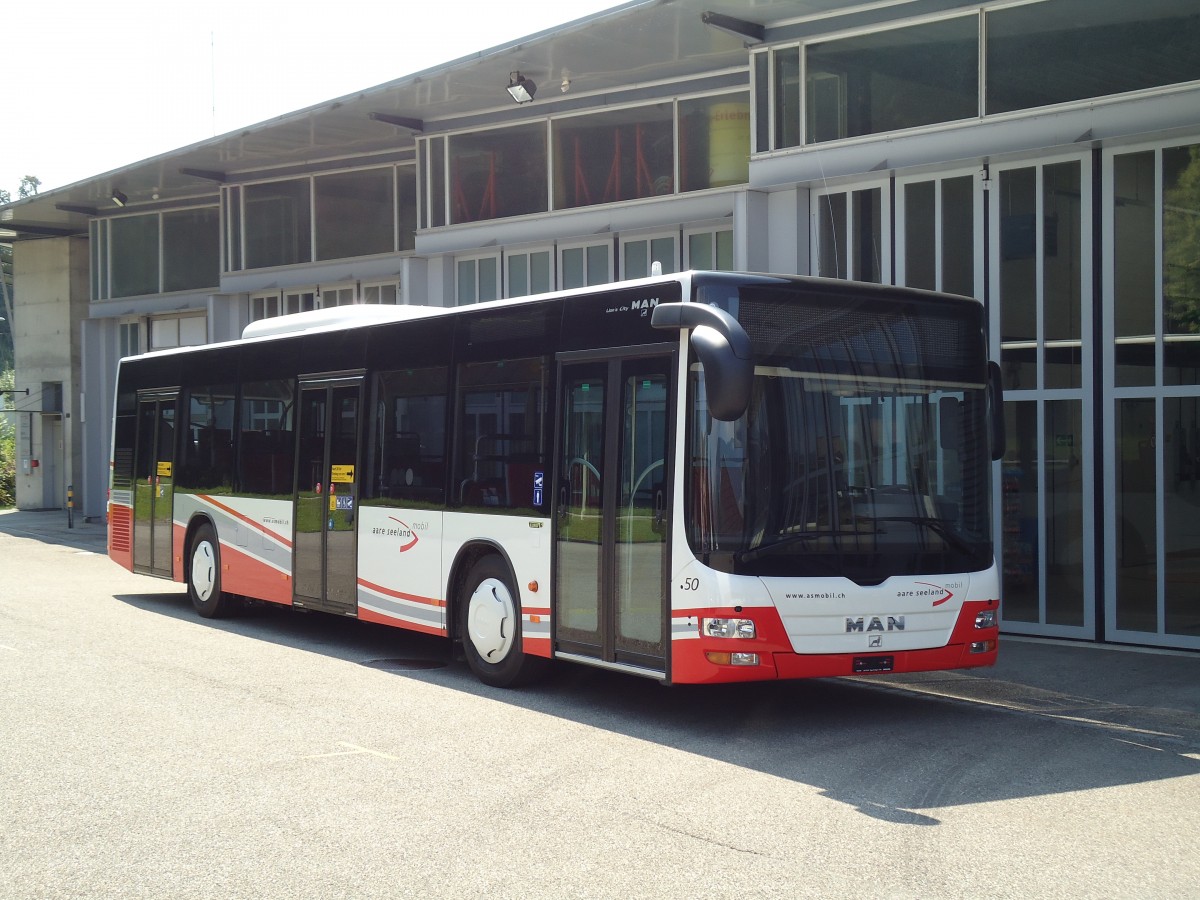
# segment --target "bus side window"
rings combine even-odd
[[[536,481],[540,472],[543,485],[547,469],[546,376],[548,361],[544,356],[522,359],[462,364],[459,377],[461,395],[458,406],[457,439],[456,498],[462,505],[493,511],[519,511],[525,514],[544,507],[534,507]],[[540,496],[543,505],[549,501],[545,491]]]
[[[177,487],[206,492],[230,492],[233,481],[233,432],[236,386],[229,384],[197,387],[190,389],[182,408],[186,419],[182,424],[183,428],[177,479]]]
[[[445,499],[446,453],[445,427],[448,371],[447,366],[397,370],[379,373],[376,384],[376,416],[371,489],[374,496],[398,502],[411,501],[441,505]]]
[[[293,491],[294,447],[294,389],[291,380],[279,379],[269,381],[244,383],[242,387],[238,474],[239,491],[249,494],[274,497],[290,496]]]

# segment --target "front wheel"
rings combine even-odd
[[[509,687],[527,683],[542,674],[547,660],[524,653],[522,649],[520,604],[504,562],[498,556],[487,556],[475,563],[470,570],[459,599],[460,633],[468,664],[476,676],[485,684],[500,687]]]
[[[196,530],[189,547],[189,563],[187,573],[188,596],[197,612],[204,618],[216,618],[229,614],[234,604],[233,597],[221,591],[220,551],[214,528],[206,522]]]

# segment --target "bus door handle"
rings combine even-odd
[[[558,502],[558,517],[564,518],[568,515],[569,482],[565,481],[560,484]]]
[[[661,526],[665,518],[665,491],[661,488],[655,491],[654,499],[655,517],[655,523]]]

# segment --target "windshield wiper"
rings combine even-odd
[[[962,553],[972,555],[976,549],[957,533],[950,528],[945,521],[933,517],[911,516],[880,516],[874,520],[878,522],[891,521],[910,523],[926,527],[942,538],[944,542]]]
[[[828,529],[823,530],[799,532],[786,535],[770,543],[735,552],[733,556],[736,562],[747,562],[783,547],[825,537],[859,537],[880,533],[876,530],[845,530]]]

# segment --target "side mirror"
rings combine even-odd
[[[988,361],[988,382],[987,399],[990,416],[991,446],[991,457],[994,462],[1003,459],[1006,447],[1005,422],[1004,417],[1002,375],[1000,367],[995,361]]]
[[[651,323],[653,327],[661,329],[691,329],[691,342],[704,369],[708,404],[712,416],[721,421],[734,421],[744,414],[749,404],[754,372],[749,336],[735,318],[719,308],[693,302],[663,303],[653,309]]]

